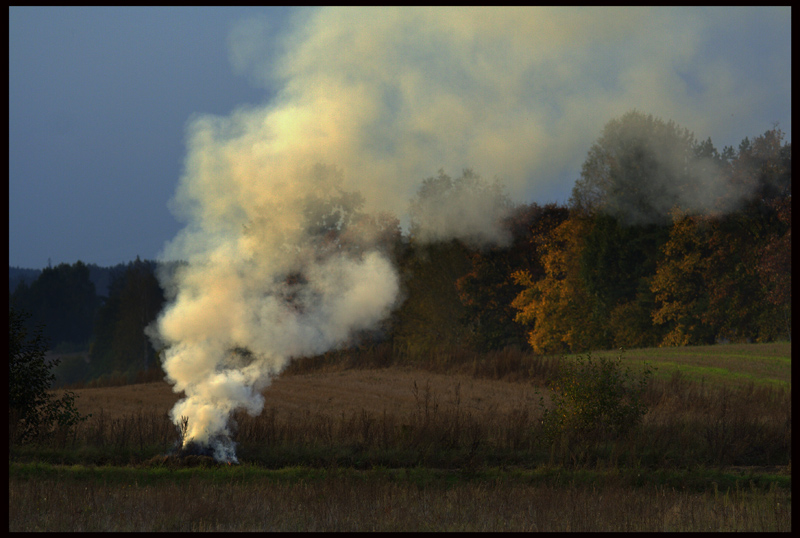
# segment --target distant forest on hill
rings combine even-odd
[[[435,353],[464,349],[485,351],[515,346],[546,355],[604,349],[708,344],[729,342],[791,340],[791,145],[778,128],[719,152],[709,139],[698,143],[688,130],[634,111],[608,123],[599,140],[591,147],[568,204],[521,204],[512,207],[502,224],[510,239],[505,246],[477,247],[459,240],[427,242],[416,236],[414,222],[408,235],[401,232],[397,218],[380,222],[383,247],[399,270],[403,301],[375,332],[358,335],[358,346],[389,345],[395,362],[423,360]],[[63,384],[113,376],[135,377],[144,371],[161,369],[158,353],[143,332],[165,305],[165,294],[156,277],[157,263],[138,259],[106,269],[80,262],[37,270],[9,267],[10,307],[30,312],[30,327],[42,326],[53,352],[68,355],[56,373]],[[462,177],[439,176],[425,180],[419,195],[458,196],[476,184],[477,177],[467,170]],[[328,244],[346,241],[347,229],[320,229]],[[364,222],[355,212],[335,222]]]
[[[121,263],[111,267],[103,267],[93,264],[87,264],[90,279],[95,286],[96,293],[101,296],[107,295],[111,281],[117,276],[125,272],[127,264]],[[28,285],[37,279],[42,272],[42,269],[32,269],[9,266],[9,293],[13,293],[17,286],[23,281]]]
[[[29,284],[36,280],[41,272],[41,269],[31,269],[9,266],[9,294],[13,293],[14,290],[23,280]]]

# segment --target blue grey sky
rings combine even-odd
[[[185,163],[212,149],[190,140],[214,117],[224,124],[215,131],[243,132],[251,150],[262,143],[286,149],[270,162],[333,161],[349,177],[371,177],[372,181],[348,180],[347,186],[362,189],[369,200],[392,199],[372,206],[400,213],[419,181],[443,168],[453,176],[469,166],[485,177],[501,177],[517,201],[566,201],[589,148],[606,122],[634,108],[690,128],[700,140],[711,137],[718,149],[763,133],[777,121],[791,142],[791,8],[743,8],[463,10],[232,8],[80,8],[14,7],[9,9],[9,265],[33,268],[76,260],[107,266],[141,257],[153,260],[193,217],[172,200],[176,193],[202,185],[197,170],[186,174]],[[253,125],[272,124],[268,134]]]
[[[53,264],[78,261],[110,266],[139,257],[154,259],[166,240],[175,235],[181,226],[168,210],[167,202],[174,193],[185,153],[185,126],[194,112],[226,114],[241,104],[263,102],[270,95],[232,71],[226,43],[234,22],[263,13],[279,22],[285,17],[285,9],[217,8],[46,8],[10,7],[9,68],[9,200],[9,264],[40,269],[51,259]]]

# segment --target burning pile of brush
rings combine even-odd
[[[182,416],[178,425],[179,439],[175,449],[169,455],[158,455],[145,462],[147,466],[190,467],[209,467],[225,465],[238,465],[238,461],[232,453],[227,457],[220,458],[218,453],[212,447],[213,443],[203,444],[187,438],[188,426],[188,418]]]
[[[224,465],[234,465],[239,463],[233,460],[223,461],[219,461],[213,457],[213,452],[211,448],[192,441],[190,441],[179,448],[172,453],[167,455],[159,455],[152,458],[146,462],[147,466],[188,467],[214,467]]]

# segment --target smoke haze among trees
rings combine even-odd
[[[335,170],[323,171],[328,191],[316,190],[296,199],[304,212],[305,234],[331,249],[347,249],[358,257],[376,244],[397,269],[401,301],[377,329],[358,333],[349,345],[390,345],[396,361],[414,361],[441,350],[459,348],[489,350],[511,345],[530,348],[541,354],[624,347],[706,344],[722,341],[767,341],[791,338],[791,147],[777,128],[718,152],[710,139],[700,142],[676,124],[634,111],[610,121],[588,153],[568,205],[514,204],[498,182],[489,182],[470,169],[453,178],[443,170],[422,182],[411,204],[411,226],[405,235],[395,215],[365,213],[359,192],[344,190]],[[144,334],[175,290],[165,289],[156,273],[180,272],[179,265],[162,266],[138,259],[134,262],[104,269],[80,262],[49,267],[41,271],[9,268],[10,303],[31,314],[30,326],[43,326],[52,351],[81,354],[60,365],[60,381],[73,383],[117,374],[133,380],[138,372],[160,368],[160,352]],[[471,211],[485,218],[461,235],[447,232],[452,222]],[[307,274],[290,272],[283,283],[287,304],[302,298],[291,298]]]

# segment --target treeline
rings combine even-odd
[[[18,285],[23,282],[33,282],[41,273],[41,269],[32,269],[9,266],[9,294],[13,293]]]
[[[30,285],[24,280],[20,281],[10,295],[10,306],[31,316],[25,321],[29,329],[42,328],[44,337],[52,352],[65,355],[55,371],[59,385],[113,377],[132,380],[139,372],[161,368],[155,352],[143,329],[154,320],[164,304],[164,293],[155,276],[156,262],[141,260],[137,257],[136,261],[106,269],[90,267],[80,261],[72,265],[65,263],[43,269]],[[95,282],[107,289],[104,294],[98,294]]]
[[[362,349],[381,344],[395,362],[412,362],[461,349],[486,351],[515,346],[546,354],[620,348],[782,340],[791,338],[791,146],[778,128],[719,152],[709,139],[698,143],[690,132],[674,124],[634,111],[608,123],[587,157],[568,204],[512,206],[499,189],[486,187],[470,170],[455,179],[444,174],[425,180],[413,205],[409,235],[402,234],[398,220],[390,215],[362,215],[357,196],[325,201],[310,197],[310,214],[320,214],[318,236],[357,252],[365,229],[394,260],[401,276],[401,303],[377,331],[356,338]],[[31,284],[20,283],[11,295],[11,303],[32,313],[31,324],[45,326],[45,335],[56,350],[88,349],[88,361],[78,358],[63,361],[58,376],[67,383],[114,375],[132,378],[139,372],[160,368],[158,357],[144,331],[162,309],[166,297],[155,276],[156,262],[137,260],[113,273],[106,294],[98,294],[87,266],[81,262],[44,269]],[[465,237],[431,243],[422,219],[415,219],[414,207],[423,207],[426,196],[464,198],[469,191],[479,198],[498,197],[484,207],[507,207],[501,226],[505,241],[498,247]]]
[[[112,280],[124,273],[127,268],[127,264],[122,263],[109,267],[102,267],[91,263],[86,265],[89,271],[89,278],[95,286],[97,294],[101,296],[107,296],[109,286]],[[9,294],[12,294],[21,283],[25,282],[28,286],[40,276],[42,269],[32,269],[9,266]]]
[[[551,354],[602,349],[782,340],[791,339],[791,146],[777,127],[752,140],[745,138],[736,150],[727,146],[720,153],[709,139],[698,143],[686,128],[634,111],[608,123],[598,141],[592,146],[567,205],[524,205],[516,208],[503,224],[512,239],[508,247],[472,249],[457,241],[426,246],[416,245],[412,236],[402,268],[413,276],[405,280],[407,299],[396,315],[395,343],[412,355],[463,346],[485,350],[527,343],[536,353]]]

